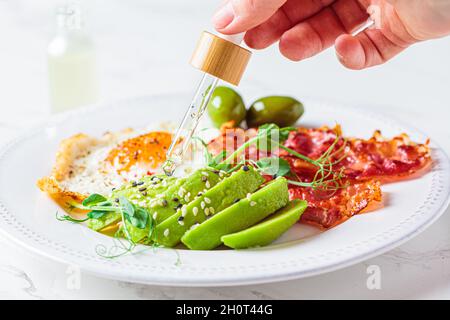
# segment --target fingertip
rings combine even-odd
[[[366,64],[366,55],[364,49],[362,45],[358,39],[350,35],[342,35],[337,38],[335,42],[335,46],[336,54],[340,62],[346,67],[350,69],[357,70],[363,69]]]

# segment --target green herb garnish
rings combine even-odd
[[[108,249],[102,245],[97,246],[96,251],[100,256],[107,258],[117,257],[132,251],[136,245],[132,240],[129,230],[129,224],[140,229],[144,229],[149,225],[149,231],[147,243],[151,243],[151,236],[154,230],[155,224],[153,219],[147,209],[135,205],[123,196],[118,198],[118,202],[109,200],[105,197],[99,194],[92,194],[81,203],[68,203],[70,210],[77,209],[88,211],[86,219],[75,219],[68,215],[59,216],[58,213],[56,218],[60,221],[67,221],[75,223],[81,223],[93,219],[98,219],[108,214],[117,213],[121,215],[121,227],[115,236],[115,243],[112,247]],[[128,243],[124,243],[119,237],[123,235]]]
[[[263,174],[275,176],[296,176],[291,172],[289,163],[284,159],[274,155],[254,161],[244,158],[237,161],[248,148],[253,145],[260,151],[270,152],[279,149],[286,151],[290,155],[300,159],[317,167],[316,174],[311,182],[305,182],[289,179],[290,184],[302,187],[310,187],[316,190],[336,191],[347,186],[343,183],[344,175],[343,168],[335,172],[334,167],[345,158],[345,155],[333,162],[334,157],[345,149],[346,141],[344,140],[343,146],[336,151],[336,147],[342,136],[337,136],[329,148],[317,159],[312,159],[289,148],[283,144],[287,139],[290,132],[297,130],[293,127],[280,128],[274,124],[266,124],[259,127],[257,135],[244,143],[231,153],[228,156],[225,149],[215,158],[207,149],[207,144],[202,141],[205,148],[205,157],[209,166],[214,168],[232,172],[247,162],[253,165]],[[223,160],[219,162],[216,158],[220,156]]]

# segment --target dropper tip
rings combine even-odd
[[[165,174],[170,177],[171,176],[173,175],[176,168],[175,162],[172,160],[168,159],[163,163],[162,168]]]

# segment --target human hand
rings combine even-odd
[[[299,61],[315,55],[334,44],[338,58],[344,66],[353,69],[361,69],[384,63],[414,43],[445,36],[450,34],[450,0],[227,0],[213,17],[213,22],[217,30],[225,35],[246,32],[245,41],[250,48],[263,49],[278,41],[280,52],[289,59]],[[350,34],[368,19],[369,12],[376,26],[354,36]]]

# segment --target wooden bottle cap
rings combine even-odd
[[[238,85],[249,61],[251,55],[250,51],[240,46],[208,32],[204,31],[201,36],[190,62],[195,67],[205,72],[221,79],[234,85]]]

